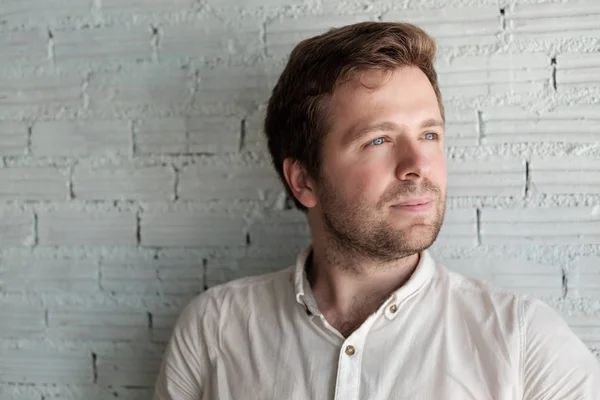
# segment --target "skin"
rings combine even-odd
[[[312,178],[300,163],[290,159],[284,160],[284,175],[295,196],[308,210],[308,217],[313,239],[312,263],[307,269],[307,275],[320,310],[330,324],[347,337],[396,290],[410,278],[419,261],[419,253],[428,248],[437,238],[444,216],[447,178],[444,148],[444,125],[435,93],[426,76],[417,67],[403,67],[387,73],[371,70],[337,87],[327,100],[331,110],[330,127],[323,144],[321,174]]]

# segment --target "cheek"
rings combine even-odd
[[[436,183],[445,191],[447,184],[447,177],[446,162],[445,157],[437,160],[433,163],[432,174],[431,179]]]
[[[348,185],[348,189],[363,198],[369,198],[378,199],[388,186],[393,178],[393,172],[386,163],[384,156],[377,160],[371,160],[367,162],[358,163],[348,167],[343,170],[346,181]]]

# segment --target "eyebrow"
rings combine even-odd
[[[355,130],[350,132],[345,140],[345,142],[349,144],[354,142],[360,139],[366,135],[373,132],[378,132],[401,131],[405,129],[405,126],[394,122],[389,121],[385,121],[365,128],[361,130]],[[434,118],[430,118],[423,121],[418,129],[423,129],[435,127],[441,127],[443,128],[445,124],[442,120]]]

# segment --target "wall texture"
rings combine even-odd
[[[490,0],[304,0],[0,0],[0,400],[148,399],[169,332],[182,306],[205,288],[240,276],[271,271],[289,265],[309,237],[302,214],[290,209],[267,156],[260,132],[265,104],[289,51],[297,41],[332,27],[363,20],[407,20],[421,25],[440,41],[438,69],[447,107],[450,186],[447,221],[434,251],[438,259],[457,271],[541,297],[561,312],[587,345],[600,354],[600,0],[549,2]]]

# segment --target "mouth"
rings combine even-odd
[[[428,197],[420,197],[418,198],[414,198],[408,199],[396,204],[392,205],[391,207],[398,210],[409,212],[421,212],[429,210],[433,204],[433,199]]]

